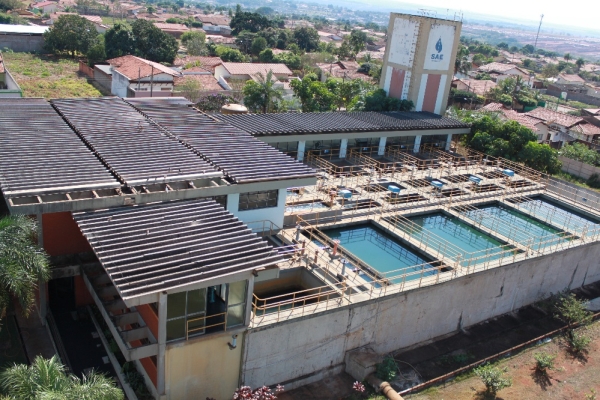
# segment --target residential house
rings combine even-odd
[[[513,64],[506,64],[495,62],[480,66],[477,71],[478,73],[484,72],[488,73],[491,77],[491,79],[497,83],[499,83],[505,79],[511,77],[520,77],[525,80],[529,80],[529,73],[525,70]]]
[[[205,31],[209,34],[227,35],[231,35],[230,18],[224,15],[218,14],[211,14],[207,15],[203,14],[196,14],[193,16],[197,21],[202,22],[202,26]]]
[[[332,42],[341,44],[342,40],[343,42],[343,37],[334,33],[322,31],[318,31],[319,37],[321,42],[329,43]]]
[[[147,8],[146,6],[134,5],[131,5],[127,6],[123,6],[124,10],[126,10],[128,15],[133,16],[137,15],[139,13],[143,12],[148,9]]]
[[[544,122],[548,126],[549,130],[548,135],[546,140],[556,147],[560,147],[566,143],[571,142],[576,140],[586,142],[591,142],[600,138],[600,128],[593,125],[581,117],[550,110],[550,109],[539,107],[524,114]]]
[[[53,25],[57,21],[60,16],[67,15],[78,15],[93,23],[95,26],[98,33],[105,33],[110,27],[104,24],[103,24],[101,16],[89,15],[80,15],[76,13],[64,12],[56,12],[49,15],[50,18],[43,22],[47,25]]]
[[[213,43],[217,45],[220,45],[232,48],[237,48],[237,44],[236,43],[235,38],[218,35],[207,34],[206,39],[207,43]]]
[[[271,70],[273,74],[273,80],[277,80],[275,86],[283,90],[283,94],[285,98],[290,98],[293,94],[289,82],[292,77],[292,72],[285,64],[279,63],[268,64],[258,63],[237,63],[225,62],[221,65],[216,66],[214,75],[222,87],[228,90],[241,90],[246,81],[251,80],[259,81],[261,74],[264,78]]]
[[[324,82],[328,77],[332,77],[351,80],[354,79],[360,79],[367,82],[371,82],[372,78],[367,74],[359,71],[360,65],[354,61],[338,61],[334,63],[320,63],[316,65],[321,71],[321,80]]]
[[[180,38],[183,33],[190,31],[190,28],[183,24],[163,23],[157,23],[153,24],[162,31],[176,38]]]
[[[202,95],[215,94],[226,90],[220,85],[218,80],[211,74],[205,71],[197,70],[199,68],[195,67],[184,71],[183,70],[182,75],[174,78],[174,91],[175,93],[179,92],[181,87],[186,81],[191,79],[197,81],[200,87],[198,92]]]
[[[3,60],[2,53],[0,53],[0,98],[15,97],[22,97],[22,91],[18,84],[7,69],[5,65]]]
[[[507,108],[500,103],[490,103],[482,108],[478,111],[485,112],[497,113],[501,119],[515,121],[524,126],[530,129],[537,135],[538,143],[544,143],[548,141],[548,135],[549,129],[545,122],[541,120],[522,113],[519,113],[513,110]]]
[[[43,2],[34,3],[30,5],[30,9],[33,10],[38,10],[43,14],[48,14],[52,13],[56,11],[58,7],[58,3],[54,1],[41,1]]]
[[[195,68],[199,68],[209,72],[214,75],[215,71],[215,68],[219,65],[223,64],[223,62],[219,57],[197,56],[188,56],[183,57],[179,57],[174,60],[173,65],[174,68],[186,69],[186,66],[192,66]]]
[[[591,84],[586,84],[585,86],[587,90],[586,94],[593,97],[600,98],[600,86],[596,86]]]
[[[577,75],[575,74],[559,74],[556,81],[557,84],[566,85],[582,86],[585,84],[585,80]]]
[[[112,76],[111,89],[111,94],[121,97],[171,97],[173,92],[174,78],[180,76],[180,73],[161,64],[130,55],[107,60],[111,67],[110,71]]]
[[[134,16],[134,19],[140,19],[147,20],[155,22],[161,22],[165,23],[167,18],[168,17],[160,15],[153,13],[146,13],[140,12]]]
[[[496,87],[497,85],[494,81],[490,80],[463,79],[462,79],[456,79],[452,81],[452,87],[456,89],[461,91],[470,92],[476,94],[480,96],[485,96],[488,91]]]

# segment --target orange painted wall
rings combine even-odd
[[[154,363],[152,359],[150,357],[146,357],[146,358],[139,359],[146,372],[150,378],[153,383],[155,388],[157,387],[157,367]]]
[[[88,305],[93,305],[94,301],[85,284],[82,276],[79,275],[74,277],[75,299],[76,307],[80,307]]]
[[[55,256],[79,253],[93,251],[73,219],[70,212],[61,212],[59,213],[50,213],[42,215],[43,233],[43,237],[44,247],[47,253],[51,256]]]
[[[152,307],[148,304],[143,304],[145,305],[136,306],[137,311],[139,312],[142,318],[156,339],[158,337],[158,316]]]

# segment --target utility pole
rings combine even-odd
[[[141,72],[141,68],[138,68],[138,83],[137,88],[138,92],[140,90],[140,86]]]
[[[537,44],[540,31],[544,14],[541,14],[540,22],[539,25],[534,46],[534,54],[537,47]]]

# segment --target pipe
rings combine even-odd
[[[387,399],[392,400],[403,400],[402,396],[396,392],[388,382],[383,381],[379,379],[373,375],[369,375],[366,379],[368,383],[372,385],[376,390],[377,392],[381,392]]]

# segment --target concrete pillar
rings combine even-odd
[[[447,137],[445,149],[446,151],[450,151],[452,139],[452,134],[448,134]]]
[[[227,204],[226,209],[231,213],[235,215],[238,211],[239,207],[239,193],[235,193],[231,194],[227,194]]]
[[[251,276],[249,280],[248,279],[247,291],[246,310],[244,324],[246,326],[248,326],[250,322],[253,309],[252,303],[253,299],[254,281],[254,276]]]
[[[41,323],[44,327],[46,325],[47,309],[47,283],[42,281],[38,281],[39,303],[39,312]],[[42,214],[38,213],[36,216],[37,222],[37,228],[38,246],[44,249],[43,225],[42,218]]]
[[[340,150],[339,158],[345,158],[346,156],[348,141],[348,139],[341,139]]]
[[[159,293],[158,310],[158,338],[156,338],[158,342],[157,369],[157,391],[159,395],[165,395],[165,379],[166,375],[165,366],[166,340],[167,299],[168,295],[164,292]]]
[[[378,155],[380,156],[384,155],[385,151],[386,142],[387,138],[385,137],[381,137],[379,143],[378,151]]]
[[[419,152],[421,140],[422,137],[423,136],[419,135],[415,137],[415,140],[413,149],[413,153],[417,153]]]
[[[298,142],[297,159],[299,161],[303,161],[305,149],[305,146],[306,142],[304,141],[300,141]]]

